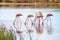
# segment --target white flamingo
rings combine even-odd
[[[50,34],[52,33],[52,25],[51,16],[54,16],[50,13],[49,12],[46,16],[46,19],[44,20],[48,20],[46,22],[47,29],[46,27],[47,30],[47,33]]]
[[[21,27],[21,20],[20,16],[22,16],[22,14],[16,14],[16,19],[15,19],[13,24],[16,30],[15,34],[16,32],[16,38],[18,34],[20,36],[19,40],[23,40],[23,38],[21,34],[22,34]],[[17,38],[16,40],[18,40]]]
[[[31,33],[33,32],[32,25],[32,18],[30,18],[34,16],[30,14],[27,16],[26,22],[25,20],[25,25],[28,32],[27,33],[29,34],[30,40],[32,40]]]

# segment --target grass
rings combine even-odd
[[[0,28],[0,40],[13,40],[13,37],[12,32],[7,33],[7,31],[6,33],[4,28]]]

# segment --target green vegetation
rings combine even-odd
[[[13,40],[13,36],[11,32],[8,32],[4,29],[6,28],[1,27],[0,30],[0,40]]]

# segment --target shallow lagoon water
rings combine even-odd
[[[24,22],[26,20],[26,17],[28,14],[32,14],[35,15],[36,12],[41,11],[44,17],[44,19],[47,13],[52,13],[54,16],[52,17],[52,27],[53,27],[53,33],[52,34],[48,34],[44,31],[44,33],[42,33],[42,34],[37,36],[36,33],[32,33],[33,40],[60,40],[60,18],[59,17],[60,17],[60,9],[49,9],[49,8],[44,8],[43,9],[41,8],[41,9],[37,9],[37,8],[34,9],[34,8],[32,9],[32,8],[0,8],[0,22],[4,23],[6,26],[8,30],[10,28],[10,26],[14,26],[12,25],[14,19],[15,19],[15,16],[17,13],[22,13],[24,15],[21,17],[21,19]],[[29,35],[24,32],[23,36],[24,35],[24,38],[25,40],[29,40],[29,36],[28,36]],[[26,29],[22,28],[23,29],[23,31]],[[24,25],[22,25],[23,27]],[[18,40],[19,40],[19,37]],[[23,23],[22,23],[23,24]],[[46,26],[46,25],[45,25]]]

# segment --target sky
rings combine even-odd
[[[36,15],[34,14],[39,11],[42,12],[42,13],[45,19],[47,13],[49,13],[53,14],[53,17],[51,17],[52,21],[53,33],[49,35],[45,33],[41,34],[43,35],[38,36],[34,35],[36,36],[32,38],[34,38],[34,40],[36,40],[35,37],[39,39],[37,40],[60,40],[60,9],[55,9],[43,8],[39,8],[41,9],[35,8],[36,9],[32,8],[0,8],[0,21],[4,22],[6,25],[11,25],[9,26],[13,25],[10,23],[9,22],[14,20],[15,19],[15,15],[18,13],[20,13],[24,15],[21,17],[22,21],[25,21],[28,14]],[[8,27],[7,26],[7,28],[8,28]],[[9,24],[8,24],[8,23],[9,23]]]

